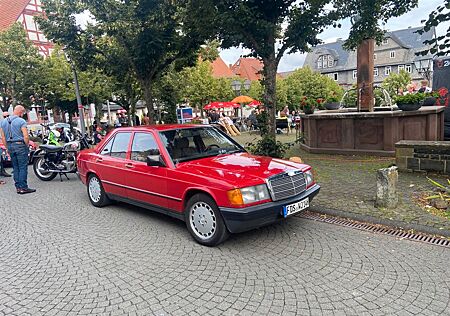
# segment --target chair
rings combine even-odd
[[[174,159],[182,158],[191,156],[198,153],[198,152],[195,148],[189,147],[189,141],[187,137],[181,137],[179,138],[175,138],[174,143],[173,155]]]

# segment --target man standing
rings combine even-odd
[[[13,167],[13,175],[17,192],[19,194],[25,194],[37,191],[28,187],[27,180],[28,169],[29,137],[26,122],[22,117],[26,111],[24,107],[19,105],[14,108],[13,115],[2,121],[0,127],[1,135],[3,143],[6,144],[8,151],[10,155]]]

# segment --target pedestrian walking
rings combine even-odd
[[[13,115],[2,121],[0,125],[0,130],[3,143],[6,144],[13,166],[13,176],[17,193],[22,194],[32,193],[37,190],[28,187],[27,180],[28,171],[29,137],[26,121],[22,117],[26,111],[24,107],[19,105],[14,108]]]

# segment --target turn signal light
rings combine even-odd
[[[235,189],[227,192],[228,198],[231,204],[234,205],[242,205],[244,204],[242,194],[240,190],[241,189]]]

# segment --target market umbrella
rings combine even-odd
[[[257,100],[254,100],[248,104],[247,105],[247,106],[252,107],[257,107],[261,105],[261,102]]]
[[[212,102],[206,105],[205,105],[203,109],[207,110],[212,109],[216,109],[220,108],[231,107],[235,108],[236,107],[240,107],[240,105],[233,102]]]
[[[231,102],[238,103],[248,103],[254,101],[254,99],[248,96],[242,95],[237,97],[232,100],[231,101]]]

